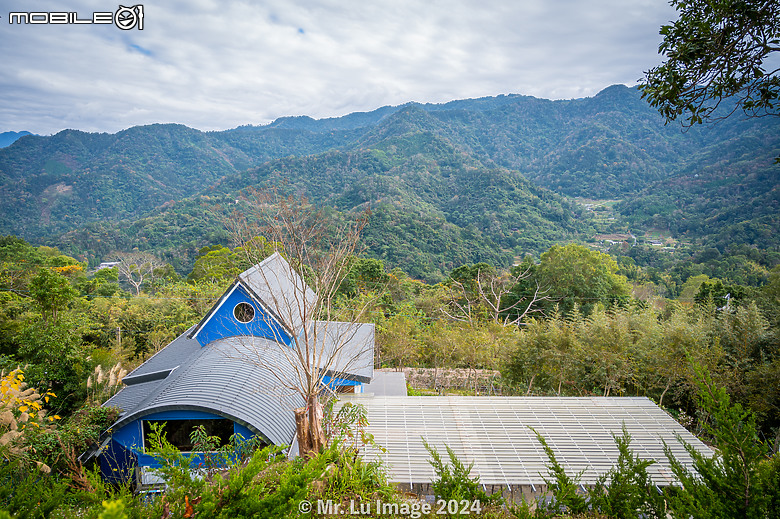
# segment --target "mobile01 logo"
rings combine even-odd
[[[127,7],[122,5],[114,12],[93,12],[90,17],[86,17],[76,12],[9,12],[8,19],[8,24],[66,24],[79,25],[102,24],[113,24],[122,30],[130,30],[134,28],[142,31],[144,27],[144,8],[142,4]]]

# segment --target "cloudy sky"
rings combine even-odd
[[[676,17],[666,0],[171,0],[143,3],[143,29],[122,30],[112,24],[9,24],[11,12],[75,12],[78,19],[92,18],[94,12],[116,12],[120,4],[104,0],[3,0],[0,4],[0,132],[25,130],[46,135],[67,128],[112,133],[135,125],[163,122],[180,123],[203,130],[225,129],[245,124],[264,124],[285,115],[308,115],[317,119],[414,101],[438,103],[458,99],[516,93],[551,99],[585,98],[614,83],[634,85],[648,68],[658,64],[659,27]]]

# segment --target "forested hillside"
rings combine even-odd
[[[685,131],[668,124],[640,98],[637,90],[613,85],[592,98],[563,101],[551,101],[516,95],[457,101],[439,105],[410,104],[319,121],[304,117],[283,118],[265,126],[246,126],[222,132],[203,132],[175,124],[136,127],[111,135],[66,130],[50,137],[29,136],[0,151],[0,232],[63,247],[70,253],[95,263],[111,250],[148,249],[162,255],[183,272],[191,267],[197,250],[206,245],[228,243],[222,220],[209,212],[226,210],[246,188],[271,185],[343,211],[370,206],[374,214],[365,238],[371,254],[432,282],[463,262],[488,261],[505,267],[528,252],[537,255],[559,240],[584,240],[603,230],[631,232],[662,231],[678,239],[718,248],[722,253],[736,241],[764,249],[778,248],[778,166],[772,161],[780,152],[779,122],[771,118],[745,120],[734,118]],[[609,224],[596,225],[589,214],[564,197],[619,200]]]
[[[305,196],[317,205],[331,206],[343,211],[369,207],[373,212],[364,238],[371,253],[393,265],[401,265],[416,276],[439,280],[457,266],[478,259],[505,266],[509,266],[517,253],[538,253],[556,242],[583,234],[590,229],[576,218],[582,211],[559,196],[535,186],[515,170],[495,166],[489,167],[452,145],[450,141],[420,127],[416,122],[420,111],[418,107],[407,107],[388,118],[381,133],[373,133],[362,141],[359,148],[348,151],[336,151],[315,156],[283,159],[226,178],[215,186],[215,192],[238,192],[245,186],[281,187],[282,192]]]

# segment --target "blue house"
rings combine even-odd
[[[157,466],[154,458],[147,453],[147,437],[152,424],[164,422],[168,440],[184,452],[192,451],[189,436],[194,426],[203,425],[210,435],[219,436],[225,443],[234,433],[247,438],[257,436],[266,444],[291,445],[295,443],[295,423],[293,410],[305,404],[300,392],[302,373],[313,368],[323,376],[323,391],[360,393],[373,376],[374,328],[372,324],[316,321],[317,296],[280,254],[276,253],[240,275],[203,319],[122,379],[125,386],[103,405],[120,408],[121,413],[97,447],[81,456],[82,461],[96,457],[107,480],[132,480],[142,486],[156,482],[149,469]]]

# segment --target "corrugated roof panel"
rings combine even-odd
[[[188,359],[179,359],[182,363],[167,379],[125,387],[108,404],[123,403],[126,412],[114,427],[120,427],[128,422],[160,410],[179,409],[198,409],[209,410],[240,421],[259,431],[276,444],[289,444],[294,434],[294,418],[292,410],[303,405],[303,398],[280,386],[277,375],[293,380],[293,369],[280,352],[280,348],[287,347],[264,339],[234,337],[214,342],[205,347],[199,347]],[[264,360],[266,367],[247,361],[253,357]],[[198,343],[193,338],[186,341]],[[276,377],[270,369],[276,370]]]
[[[676,438],[677,433],[700,451],[709,454],[710,450],[662,410],[645,398],[455,397],[387,397],[360,395],[345,395],[341,401],[365,404],[368,412],[369,431],[388,452],[366,452],[367,456],[383,458],[388,467],[391,481],[410,484],[430,482],[434,472],[428,461],[430,456],[422,443],[423,437],[446,458],[446,446],[450,447],[463,462],[474,463],[473,475],[478,475],[482,484],[517,485],[542,485],[547,472],[548,459],[531,428],[540,433],[571,476],[582,472],[581,484],[592,484],[613,466],[619,453],[612,436],[622,434],[623,423],[632,437],[632,449],[642,457],[657,460],[648,470],[658,485],[671,484],[670,471],[663,447],[664,440],[683,463],[690,464],[691,460]]]
[[[311,325],[318,327],[316,332],[323,357],[331,360],[331,364],[327,366],[327,370],[342,378],[354,379],[363,382],[368,382],[373,378],[374,355],[374,325],[369,323],[357,323],[315,321]]]
[[[119,417],[122,417],[133,411],[141,402],[155,392],[156,392],[163,382],[162,380],[155,380],[153,381],[137,384],[123,388],[103,404],[104,407],[118,407],[122,412]]]
[[[188,361],[192,356],[197,355],[201,347],[199,343],[195,340],[187,337],[192,328],[190,328],[165,347],[148,359],[140,366],[127,375],[132,376],[172,369]]]

